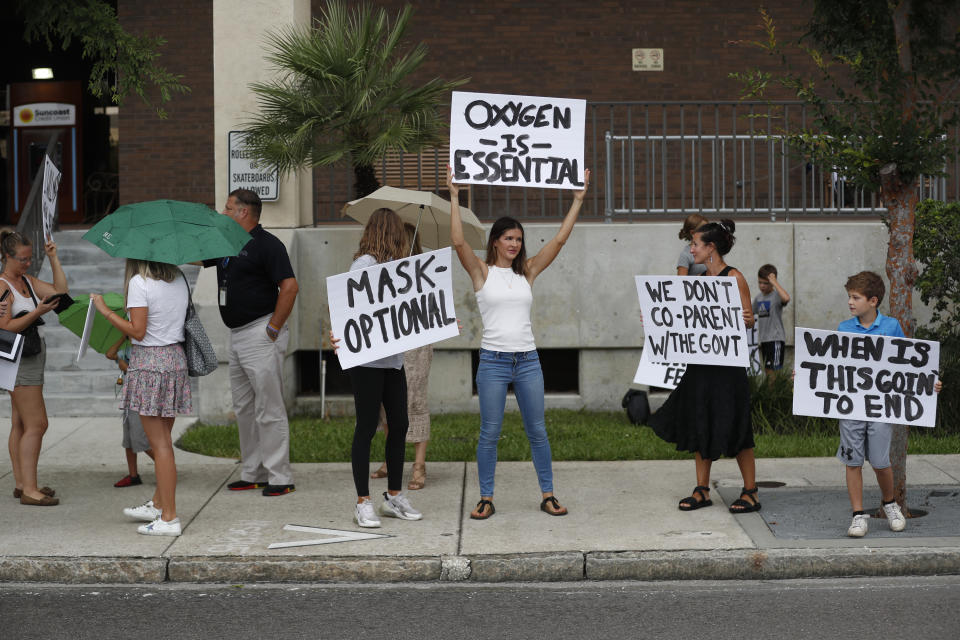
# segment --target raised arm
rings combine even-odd
[[[475,291],[479,291],[484,285],[487,275],[487,266],[473,251],[465,240],[460,216],[458,199],[459,187],[453,181],[452,168],[448,164],[447,171],[447,186],[449,190],[451,199],[451,244],[455,250],[462,265],[471,278]]]
[[[573,201],[556,235],[535,255],[527,260],[527,279],[532,284],[536,277],[552,263],[569,237],[577,220],[585,196],[588,188],[591,172],[587,168],[584,173],[584,189],[574,192]]]
[[[53,284],[49,283],[30,276],[28,276],[36,294],[41,300],[45,299],[56,293],[68,293],[69,289],[66,276],[58,257],[56,244],[51,240],[45,244],[44,250],[48,258],[53,276]]]
[[[791,298],[787,291],[782,287],[777,278],[776,274],[772,273],[768,275],[768,280],[777,292],[781,299],[781,303],[784,307],[790,302]]]

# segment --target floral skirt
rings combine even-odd
[[[122,387],[120,408],[133,410],[140,415],[164,417],[173,417],[177,414],[188,414],[192,412],[192,397],[185,354],[180,343],[157,347],[132,345],[128,370]]]

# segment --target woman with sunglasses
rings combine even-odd
[[[15,483],[13,494],[23,505],[38,506],[54,506],[60,503],[52,488],[39,485],[37,477],[38,459],[48,422],[43,395],[44,371],[46,356],[46,348],[42,337],[37,336],[29,349],[25,340],[14,388],[11,392],[11,430],[8,442]],[[33,248],[29,239],[17,232],[3,231],[0,235],[0,249],[3,265],[0,275],[0,296],[6,296],[9,309],[0,315],[0,328],[21,334],[43,323],[42,316],[57,307],[59,300],[50,298],[56,294],[68,292],[67,279],[57,254],[56,244],[51,240],[44,247],[53,275],[53,283],[44,282],[27,273],[33,258]]]

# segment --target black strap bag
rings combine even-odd
[[[42,349],[42,345],[38,327],[45,324],[44,320],[39,316],[32,324],[19,333],[23,338],[22,357],[28,357],[38,355]],[[37,307],[39,303],[28,280],[25,280],[30,295]],[[19,318],[30,313],[26,310],[23,310],[14,317]]]
[[[622,407],[625,408],[630,422],[635,425],[641,425],[646,424],[651,414],[650,407],[646,391],[632,389],[627,391],[622,400]]]

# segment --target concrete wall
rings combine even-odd
[[[615,409],[633,377],[644,338],[632,275],[673,273],[677,257],[684,245],[677,239],[678,223],[598,224],[579,224],[556,262],[536,281],[533,323],[538,348],[580,348],[579,395],[564,394],[548,395],[548,406]],[[755,295],[757,269],[767,261],[777,266],[782,283],[794,299],[782,315],[790,344],[795,325],[831,329],[847,316],[844,284],[847,276],[866,268],[884,274],[886,228],[877,222],[745,222],[737,226],[737,243],[727,260],[744,273]],[[291,337],[286,380],[291,409],[311,407],[309,398],[294,402],[295,381],[292,354],[297,350],[328,349],[329,316],[326,301],[325,277],[347,269],[360,237],[360,226],[274,230],[289,247],[301,290],[291,322]],[[464,270],[454,268],[455,307],[464,329],[460,336],[437,344],[429,382],[432,412],[475,411],[478,403],[472,395],[470,351],[479,347],[481,324],[472,288]],[[231,410],[226,366],[201,381],[199,409],[203,420],[218,421],[228,419]],[[199,279],[194,301],[202,303],[201,315],[219,354],[226,361],[226,334],[216,309],[214,274],[207,269]],[[528,224],[525,228],[529,252],[535,251],[557,231],[557,224]],[[921,323],[930,316],[916,299],[917,313]],[[338,405],[352,408],[352,401]]]

